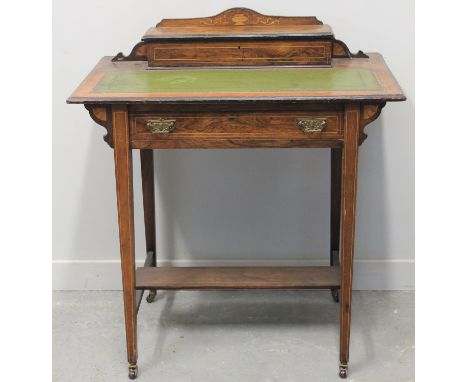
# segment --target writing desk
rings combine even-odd
[[[340,302],[340,362],[339,375],[344,378],[348,370],[356,203],[358,151],[366,137],[364,127],[377,118],[386,102],[406,99],[380,54],[351,53],[343,42],[334,38],[331,28],[314,17],[286,17],[266,16],[245,8],[234,8],[212,17],[182,20],[164,20],[149,30],[128,56],[104,57],[66,102],[84,104],[94,121],[107,129],[105,140],[114,150],[126,337],[130,379],[137,378],[137,314],[144,290],[150,290],[147,301],[153,302],[157,290],[208,289],[331,289],[334,301]],[[331,148],[331,193],[330,266],[316,267],[157,267],[156,252],[153,149],[212,148],[251,148],[256,147],[285,148]],[[136,269],[133,212],[132,149],[140,149],[147,259],[144,267]]]

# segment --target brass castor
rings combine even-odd
[[[150,290],[150,291],[146,299],[147,302],[150,303],[154,302],[156,295],[156,290]]]
[[[138,367],[135,363],[135,365],[129,365],[129,379],[131,379],[133,380],[137,378],[138,374]]]
[[[348,365],[341,364],[339,368],[339,376],[342,378],[347,378],[348,370]]]
[[[339,301],[339,290],[337,289],[331,289],[331,292],[333,300],[338,303]]]

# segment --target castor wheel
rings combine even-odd
[[[331,289],[331,292],[333,300],[338,303],[339,301],[339,290],[337,289]]]
[[[348,367],[349,366],[341,364],[343,365],[340,365],[339,370],[339,376],[342,378],[347,378],[348,371]]]
[[[137,378],[138,374],[138,367],[135,363],[135,365],[130,365],[129,368],[129,379],[133,380]]]
[[[156,290],[150,290],[150,291],[146,299],[147,302],[150,303],[154,302],[156,295]]]

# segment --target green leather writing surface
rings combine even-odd
[[[364,91],[377,90],[382,89],[371,70],[359,68],[304,68],[250,69],[193,69],[159,70],[107,72],[94,88],[92,93],[163,93],[218,92],[239,92],[312,91]]]

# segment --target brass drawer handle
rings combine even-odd
[[[309,119],[299,120],[298,124],[302,131],[306,133],[315,132],[321,132],[325,128],[327,123],[326,119],[322,118],[312,118],[314,119]]]
[[[146,128],[153,134],[165,134],[170,132],[174,130],[176,120],[166,119],[156,119],[152,120],[147,120],[146,123]]]

